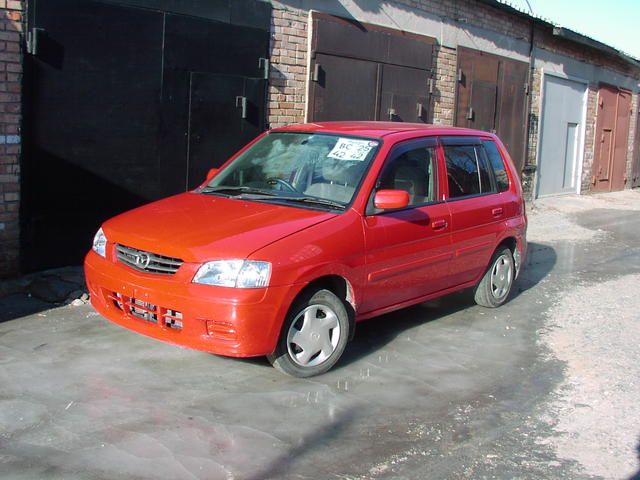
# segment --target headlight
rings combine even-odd
[[[107,239],[101,227],[94,236],[92,248],[95,252],[103,257],[106,257],[106,247]]]
[[[199,269],[193,279],[193,283],[240,288],[258,288],[268,286],[271,272],[271,263],[260,261],[238,260],[225,260],[223,261],[213,261],[203,264]]]

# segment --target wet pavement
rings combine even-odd
[[[530,249],[526,267],[508,303],[495,311],[475,306],[468,291],[360,323],[356,335],[336,369],[322,376],[304,380],[282,376],[263,359],[235,360],[169,346],[125,330],[101,318],[87,305],[69,305],[51,309],[15,294],[0,301],[5,321],[0,324],[0,475],[9,479],[262,479],[589,478],[599,475],[578,457],[555,441],[565,435],[558,429],[564,410],[557,404],[571,374],[571,359],[564,358],[546,338],[559,328],[553,319],[559,304],[576,289],[599,286],[628,275],[640,275],[640,192],[625,192],[619,195],[548,200],[530,215]],[[623,441],[617,451],[627,463],[602,475],[627,479],[640,471],[636,448],[640,442],[640,416],[626,421],[635,427],[636,441],[629,453]]]

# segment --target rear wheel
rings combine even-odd
[[[287,374],[297,377],[308,377],[324,373],[334,366],[345,350],[349,334],[349,317],[343,301],[330,291],[322,289],[305,294],[296,301],[284,324],[276,350],[268,359],[275,368]]]
[[[500,306],[505,303],[512,287],[515,273],[515,266],[512,251],[505,247],[497,251],[492,258],[490,265],[483,277],[475,289],[474,294],[474,298],[477,304],[489,308],[495,308]]]

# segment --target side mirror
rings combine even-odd
[[[406,208],[409,204],[410,199],[408,192],[401,190],[380,190],[376,192],[374,199],[374,204],[377,209],[387,210],[390,209],[399,209]]]
[[[208,172],[206,177],[206,181],[208,182],[218,173],[219,169],[220,168],[211,168]]]

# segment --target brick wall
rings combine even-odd
[[[305,115],[306,84],[307,72],[308,26],[308,12],[295,9],[280,9],[274,8],[273,12],[271,30],[271,58],[270,81],[268,103],[268,121],[271,128],[282,126],[293,123],[300,123],[304,121]]]
[[[539,136],[540,119],[541,115],[540,108],[542,81],[542,71],[539,69],[534,69],[531,76],[530,95],[529,103],[530,103],[528,132],[527,135],[527,142],[526,165],[537,166],[537,152]],[[527,201],[533,199],[533,192],[535,173],[535,169],[524,169],[521,177],[524,194]]]
[[[636,94],[632,98],[631,115],[629,133],[629,138],[626,173],[625,177],[627,180],[625,184],[625,188],[631,188],[633,165],[634,159],[637,155],[635,151],[635,141],[636,129],[640,127],[638,124],[638,108],[640,108],[640,95]]]
[[[640,71],[618,57],[607,55],[599,51],[580,44],[575,43],[561,37],[555,36],[549,30],[538,27],[535,34],[536,42],[536,47],[579,61],[607,68],[614,71],[640,80]]]
[[[491,7],[473,0],[456,0],[452,1],[434,0],[397,0],[388,3],[423,11],[442,18],[452,19],[462,24],[467,24],[501,33],[513,38],[522,39],[529,39],[530,25],[528,21],[522,18]]]
[[[445,125],[453,125],[455,109],[455,97],[457,81],[457,63],[456,50],[442,46],[436,45],[434,48],[434,74],[433,113],[432,115],[433,123]]]
[[[586,117],[584,145],[583,168],[581,182],[581,193],[587,193],[591,190],[592,186],[593,165],[595,156],[595,135],[597,118],[596,118],[598,107],[597,103],[598,91],[597,85],[591,84],[588,88],[587,108]]]
[[[21,145],[20,140],[22,53],[23,2],[8,0],[0,0],[0,276],[12,275],[18,271],[19,240],[20,162]]]

